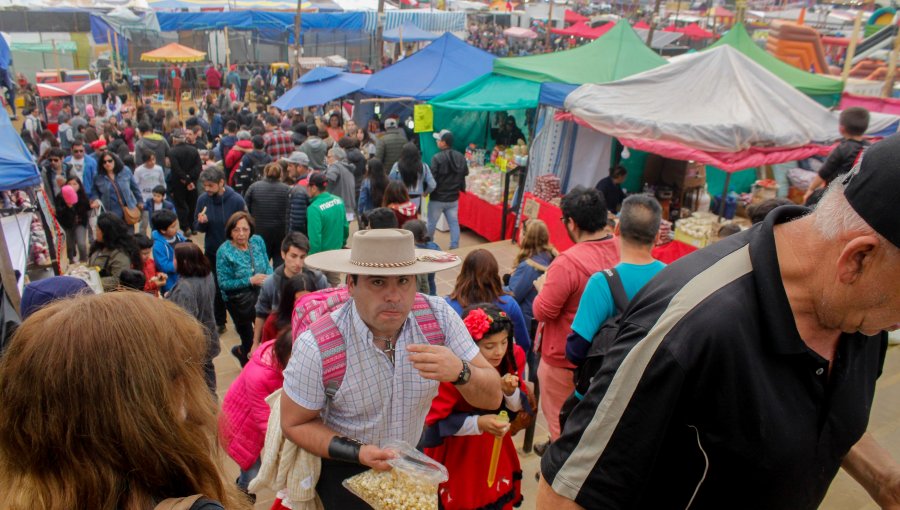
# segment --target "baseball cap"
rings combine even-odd
[[[304,152],[298,151],[293,151],[289,157],[285,157],[281,158],[281,161],[286,163],[307,166],[309,165],[309,160],[308,156]]]
[[[892,209],[897,202],[900,183],[900,134],[888,137],[866,149],[859,163],[848,173],[843,182],[845,187],[844,194],[846,199],[859,216],[879,234],[900,249],[900,222]]]
[[[57,300],[84,294],[93,294],[86,281],[70,276],[55,276],[33,282],[25,286],[20,305],[22,319],[26,318],[41,308]]]
[[[452,140],[452,133],[449,129],[444,129],[439,132],[433,134],[434,139],[440,141],[444,140],[445,136],[449,135]]]
[[[397,119],[391,118],[387,118],[384,123],[385,129],[391,128],[395,128],[399,125]]]
[[[185,131],[180,128],[176,128],[172,133],[172,138],[181,140],[185,139]]]

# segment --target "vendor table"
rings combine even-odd
[[[560,252],[564,251],[574,245],[561,221],[562,213],[560,208],[536,197],[531,193],[525,193],[525,200],[524,217],[528,215],[527,211],[533,210],[534,204],[538,207],[537,217],[546,223],[550,234],[550,241]],[[652,251],[653,257],[667,264],[672,262],[683,256],[697,250],[694,246],[678,241],[673,241],[656,247]],[[534,202],[529,206],[528,201]]]
[[[514,212],[507,212],[506,232],[501,232],[500,219],[504,208],[502,204],[491,204],[471,193],[460,192],[458,211],[458,216],[460,225],[470,229],[491,242],[499,241],[512,233],[515,220]]]

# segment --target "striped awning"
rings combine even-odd
[[[461,11],[453,11],[405,10],[388,11],[384,13],[385,17],[384,31],[393,29],[407,23],[413,24],[425,31],[440,33],[447,32],[464,32],[466,28],[466,13]],[[365,30],[373,34],[377,28],[377,12],[366,11]]]

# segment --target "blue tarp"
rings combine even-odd
[[[318,67],[313,69],[299,78],[299,83],[310,83],[319,82],[339,76],[343,73],[342,69],[335,67],[329,67]]]
[[[221,29],[227,26],[233,30],[253,30],[268,29],[287,30],[292,36],[295,17],[295,13],[252,11],[232,11],[230,12],[192,12],[172,13],[158,12],[157,17],[161,31],[214,30]],[[365,14],[361,12],[352,13],[304,13],[301,17],[301,31],[314,30],[333,30],[360,31],[364,28]]]
[[[440,36],[432,32],[426,31],[421,29],[413,23],[404,23],[402,26],[383,31],[383,40],[390,42],[400,42],[398,41],[410,42],[431,41],[436,39]]]
[[[114,45],[117,38],[119,45],[119,59],[123,55],[128,56],[128,40],[120,34],[115,31],[108,23],[99,16],[91,14],[90,19],[91,33],[95,43],[100,44],[109,44]],[[109,41],[107,37],[108,33],[113,35],[113,41]],[[112,46],[111,53],[115,51],[115,46]]]
[[[13,126],[5,109],[0,108],[0,190],[22,189],[39,185],[41,181],[36,163],[16,130]]]
[[[363,92],[372,96],[387,97],[412,97],[418,100],[428,100],[465,84],[485,74],[491,72],[495,56],[472,46],[466,43],[449,33],[445,33],[426,47],[401,61],[373,75]]]
[[[342,72],[337,76],[319,81],[308,83],[301,83],[293,87],[272,104],[283,111],[301,107],[320,105],[358,91],[365,86],[371,75],[358,74]]]
[[[0,69],[8,69],[12,62],[12,58],[11,54],[10,49],[4,38],[0,35]]]
[[[551,106],[560,109],[564,108],[564,102],[566,97],[574,90],[579,87],[576,85],[561,83],[546,82],[541,84],[539,103]]]

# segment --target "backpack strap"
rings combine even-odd
[[[413,306],[411,311],[419,327],[422,331],[427,341],[431,345],[444,345],[445,341],[445,336],[439,324],[436,319],[432,308],[427,298],[422,293],[417,293],[415,299]]]
[[[195,503],[203,497],[202,493],[186,497],[174,498],[168,498],[162,501],[156,506],[154,510],[188,510],[192,508]]]
[[[333,399],[340,387],[347,368],[346,349],[346,344],[343,336],[337,327],[330,313],[325,313],[309,327],[317,343],[322,359],[323,366],[322,379],[327,400]],[[430,345],[445,345],[445,336],[436,318],[429,302],[424,295],[417,293],[412,309],[412,313],[416,322]]]
[[[615,268],[611,268],[602,271],[607,281],[613,300],[616,311],[616,314],[621,314],[628,307],[629,301],[620,276]]]
[[[341,384],[346,371],[346,344],[330,313],[326,313],[310,326],[310,330],[316,340],[322,359],[323,366],[322,371],[322,379],[326,397],[330,400],[334,398]]]

